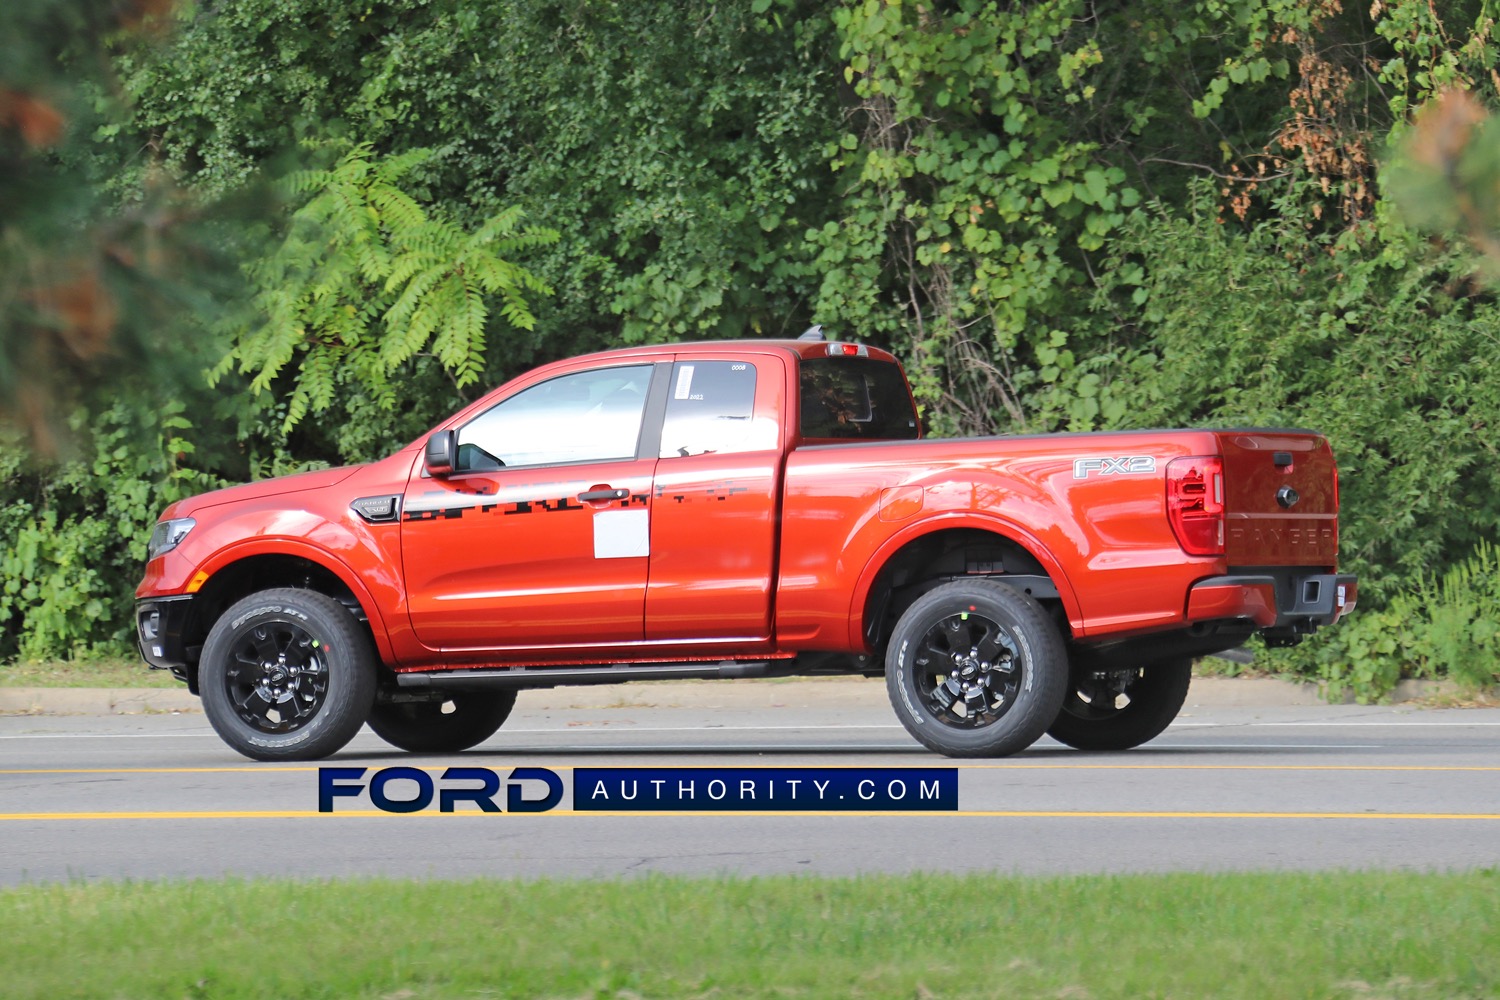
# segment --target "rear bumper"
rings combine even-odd
[[[1357,579],[1354,575],[1314,574],[1280,570],[1273,572],[1212,577],[1198,582],[1189,591],[1186,616],[1189,622],[1231,619],[1248,619],[1261,629],[1294,629],[1300,632],[1333,624],[1354,610],[1357,602]]]

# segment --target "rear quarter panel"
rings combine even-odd
[[[777,614],[778,634],[784,644],[812,648],[863,648],[863,607],[880,568],[901,546],[928,533],[953,528],[981,528],[1017,542],[1039,560],[1056,583],[1075,638],[1147,631],[1185,621],[1185,595],[1194,580],[1225,571],[1222,558],[1186,556],[1176,541],[1166,515],[1165,468],[1172,458],[1218,451],[1211,432],[1173,431],[974,439],[805,447],[792,452],[787,462]]]

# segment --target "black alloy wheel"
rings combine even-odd
[[[375,692],[375,657],[368,635],[346,607],[332,597],[310,590],[281,588],[257,593],[231,606],[210,629],[200,663],[200,688],[208,720],[230,747],[256,760],[307,760],[325,757],[346,745],[369,715]]]
[[[370,728],[385,741],[403,750],[430,753],[450,753],[465,750],[484,742],[501,727],[513,709],[517,695],[516,690],[454,691],[444,700],[377,702],[368,721]]]
[[[1062,641],[1045,610],[1030,596],[1003,583],[983,579],[955,581],[935,588],[916,600],[899,619],[887,652],[887,687],[898,716],[911,734],[928,748],[952,757],[1006,756],[1032,745],[1058,713],[1065,690],[1066,660]]]
[[[1047,731],[1052,738],[1078,749],[1093,751],[1120,751],[1138,746],[1163,733],[1180,712],[1191,684],[1191,658],[1172,658],[1131,667],[1093,670],[1077,669],[1071,674],[1062,709]]]
[[[258,730],[269,733],[292,732],[309,722],[322,707],[327,694],[328,672],[320,641],[299,624],[287,622],[268,622],[256,626],[238,636],[225,677],[229,699],[240,719]]]

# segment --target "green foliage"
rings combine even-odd
[[[293,172],[284,184],[292,196],[307,199],[292,215],[283,241],[269,256],[250,265],[250,276],[257,289],[255,306],[265,321],[236,331],[231,350],[210,375],[211,383],[233,369],[251,377],[250,390],[258,394],[274,385],[292,361],[283,431],[289,431],[308,414],[327,411],[339,382],[351,382],[383,408],[395,408],[398,394],[391,377],[421,353],[435,358],[461,388],[478,380],[483,370],[490,296],[499,298],[499,315],[511,326],[529,331],[536,323],[524,294],[550,291],[533,273],[501,257],[557,240],[555,231],[519,227],[520,211],[512,208],[484,221],[471,234],[441,215],[429,211],[400,186],[412,170],[433,158],[433,152],[419,149],[376,161],[365,144],[351,147],[331,169]]]
[[[825,3],[782,3],[769,18],[749,0],[692,4],[557,3],[552,0],[391,0],[361,5],[356,14],[318,0],[244,0],[183,20],[168,52],[125,50],[119,58],[127,88],[137,103],[136,123],[171,166],[204,190],[233,191],[300,139],[350,135],[370,144],[376,161],[424,146],[446,151],[411,175],[456,222],[471,227],[513,204],[562,233],[559,243],[528,258],[531,269],[557,291],[531,330],[496,331],[487,377],[494,382],[528,364],[618,343],[802,329],[812,250],[802,233],[823,220],[832,185],[821,150],[838,132],[837,67]]]
[[[1138,197],[1120,168],[1096,161],[1093,147],[1047,113],[1049,103],[1091,95],[1086,70],[1101,59],[1096,43],[1071,37],[1072,26],[1083,5],[1067,0],[1020,7],[965,0],[943,15],[925,7],[875,3],[853,4],[834,11],[846,76],[858,100],[860,134],[847,132],[826,150],[833,168],[846,178],[840,216],[807,234],[819,246],[817,315],[827,323],[880,334],[913,356],[916,386],[942,430],[990,430],[1000,408],[1014,425],[1028,423],[1008,362],[1040,318],[1056,314],[1078,274],[1066,258],[1068,246],[1096,250]]]
[[[1414,225],[1442,236],[1460,235],[1486,256],[1486,278],[1493,287],[1500,279],[1500,128],[1486,109],[1468,91],[1450,90],[1426,105],[1416,117],[1415,126],[1397,146],[1383,176],[1402,215]]]
[[[1359,611],[1311,648],[1273,651],[1268,662],[1282,669],[1306,675],[1323,682],[1331,699],[1349,694],[1362,704],[1388,697],[1402,678],[1448,678],[1471,693],[1500,684],[1500,556],[1491,542],[1481,539],[1470,556],[1440,574],[1423,573],[1389,596],[1384,606]]]
[[[131,599],[152,525],[166,502],[221,484],[195,449],[223,443],[219,432],[186,420],[193,384],[201,388],[202,355],[217,349],[196,318],[214,314],[231,287],[225,258],[238,241],[234,233],[210,225],[203,205],[185,197],[164,176],[130,167],[139,150],[96,143],[97,136],[120,130],[125,113],[105,51],[107,37],[129,38],[145,52],[154,44],[144,22],[158,0],[16,0],[0,5],[0,658],[71,656],[123,650],[132,625]],[[144,180],[127,201],[108,196],[104,178],[131,171]]]
[[[182,196],[164,176],[152,175],[125,204],[104,195],[104,177],[127,171],[128,158],[139,151],[96,146],[94,136],[118,125],[124,114],[104,50],[106,37],[130,37],[145,51],[153,51],[150,33],[142,30],[142,18],[158,0],[8,0],[0,6],[0,425],[19,429],[28,446],[50,456],[67,452],[66,417],[76,405],[108,406],[119,378],[143,375],[159,389],[197,377],[178,363],[198,315],[210,315],[226,290],[224,252],[231,241],[206,229],[204,207]]]
[[[378,457],[417,435],[468,393],[538,362],[599,347],[709,336],[794,334],[813,319],[904,356],[934,430],[976,433],[1244,423],[1308,425],[1330,433],[1344,473],[1344,562],[1363,576],[1358,653],[1352,684],[1375,691],[1393,675],[1383,631],[1412,581],[1447,572],[1496,531],[1497,308],[1468,253],[1403,231],[1374,173],[1375,150],[1406,132],[1408,111],[1451,85],[1493,98],[1492,1],[1379,0],[1368,7],[1311,0],[1006,4],[993,0],[727,0],[673,4],[536,0],[264,0],[182,5],[165,39],[130,29],[110,37],[111,67],[96,57],[107,27],[142,4],[17,0],[0,19],[0,230],[0,407],[29,387],[22,364],[66,373],[49,385],[68,401],[73,383],[101,387],[89,412],[108,414],[117,401],[192,397],[149,378],[99,385],[98,371],[211,368],[220,393],[192,414],[198,451],[171,468],[229,480]],[[13,466],[1,494],[13,623],[28,576],[66,559],[55,606],[82,609],[109,584],[73,564],[124,522],[92,524],[73,472]],[[1465,132],[1469,111],[1434,120],[1423,154],[1430,194],[1472,196],[1469,206],[1429,202],[1431,226],[1461,225],[1481,248],[1492,208],[1492,128]],[[258,210],[277,240],[262,250],[232,229],[193,244],[176,223],[193,213],[165,177],[217,198],[283,177],[291,205]],[[248,308],[207,332],[195,317],[226,315],[202,265],[205,244],[239,256],[254,287]],[[48,149],[18,143],[13,87],[52,95],[71,128]],[[154,459],[153,430],[108,466],[117,480],[171,495],[171,470]],[[321,169],[286,171],[300,141],[328,157]],[[100,642],[87,624],[56,633],[58,651]],[[1346,654],[1314,643],[1295,652],[1302,670]],[[49,367],[22,357],[37,342],[59,346]],[[42,645],[55,619],[23,632]]]
[[[1500,367],[1500,304],[1468,283],[1472,257],[1423,245],[1394,229],[1384,236],[1368,227],[1337,241],[1316,237],[1287,217],[1238,230],[1220,224],[1205,191],[1188,211],[1141,214],[1121,233],[1102,271],[1095,309],[1108,320],[1121,348],[1120,361],[1103,373],[1099,391],[1123,404],[1121,415],[1103,426],[1307,426],[1327,432],[1341,467],[1341,546],[1344,563],[1362,576],[1370,606],[1424,572],[1442,570],[1481,539],[1500,533],[1500,466],[1490,428],[1500,426],[1500,385],[1491,374]]]
[[[1020,5],[963,0],[947,5],[864,2],[833,9],[847,80],[857,97],[852,126],[827,147],[831,165],[844,180],[837,217],[807,235],[819,248],[817,314],[826,322],[876,334],[908,355],[916,388],[939,432],[987,433],[1002,425],[1014,430],[1079,429],[1121,416],[1122,402],[1107,395],[1101,369],[1114,361],[1113,351],[1081,331],[1080,289],[1089,281],[1092,254],[1102,250],[1146,192],[1181,198],[1193,173],[1219,175],[1268,145],[1284,112],[1294,39],[1318,20],[1314,9],[1282,2],[1174,4],[1145,1],[1106,11],[1071,0]]]
[[[31,466],[26,450],[13,438],[0,447],[0,658],[42,659],[103,653],[118,654],[132,647],[133,631],[132,597],[146,558],[146,542],[161,510],[175,500],[227,484],[223,479],[193,469],[195,426],[182,402],[170,401],[151,411],[120,402],[93,416],[81,410],[72,417],[71,430],[88,449],[74,459],[46,469]]]
[[[1417,676],[1446,676],[1470,688],[1483,688],[1500,682],[1500,560],[1492,543],[1481,539],[1472,556],[1449,569],[1440,577],[1424,575],[1419,579],[1415,603],[1409,599],[1401,609],[1428,626],[1412,646],[1417,659]],[[1391,608],[1399,608],[1394,600]]]
[[[1375,33],[1389,44],[1395,55],[1379,66],[1378,78],[1397,122],[1434,96],[1449,88],[1471,89],[1492,84],[1497,53],[1493,45],[1494,7],[1488,0],[1439,6],[1424,0],[1399,0],[1377,3],[1371,13]]]

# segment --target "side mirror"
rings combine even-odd
[[[424,455],[424,465],[429,475],[439,478],[452,474],[455,466],[456,452],[456,433],[452,430],[437,431],[427,440]]]

